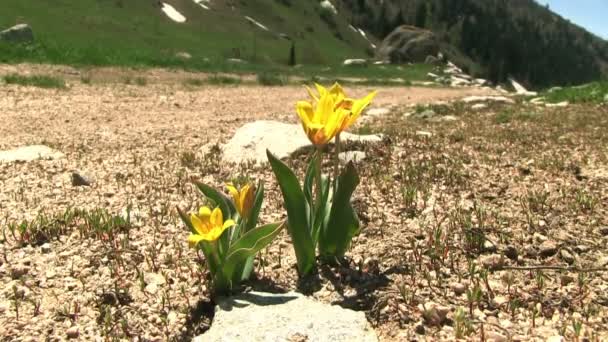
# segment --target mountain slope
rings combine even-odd
[[[17,48],[0,43],[0,62],[32,61],[69,64],[181,66],[205,70],[223,68],[230,57],[254,62],[245,68],[253,69],[258,65],[289,65],[292,40],[295,44],[295,63],[334,66],[349,58],[371,58],[374,54],[373,44],[379,42],[399,25],[406,24],[430,29],[438,35],[448,58],[473,75],[501,82],[512,76],[526,85],[541,87],[559,84],[576,84],[598,79],[608,74],[608,43],[564,19],[532,0],[330,0],[230,0],[163,0],[186,18],[184,24],[173,21],[160,9],[166,5],[156,0],[59,0],[47,1],[25,0],[6,0],[0,12],[0,28],[9,27],[18,22],[27,22],[33,27],[36,37],[36,45]],[[186,52],[193,57],[187,61],[178,56],[179,52]],[[328,7],[336,6],[337,15]]]
[[[489,78],[494,81],[504,81],[507,77],[512,76],[530,85],[542,86],[588,82],[608,73],[608,43],[564,19],[532,0],[383,0],[343,0],[344,5],[352,13],[352,24],[366,28],[379,38],[383,38],[399,25],[408,24],[433,30],[445,42],[457,48],[465,58],[459,58],[458,53],[451,57],[475,74]],[[476,63],[468,63],[469,58]]]
[[[128,64],[132,61],[160,65],[178,63],[175,59],[175,53],[184,51],[192,55],[194,60],[208,59],[215,61],[236,58],[263,63],[287,63],[291,44],[288,40],[280,38],[278,34],[286,34],[296,41],[296,63],[321,64],[335,64],[346,58],[365,57],[369,44],[360,34],[352,31],[340,16],[328,16],[316,2],[281,0],[252,0],[242,1],[214,0],[202,3],[211,9],[206,10],[192,0],[164,0],[188,19],[183,23],[176,23],[163,13],[159,2],[148,0],[61,0],[47,1],[25,0],[7,0],[0,12],[0,27],[9,27],[18,22],[26,22],[32,26],[38,43],[33,50],[21,51],[9,50],[7,46],[0,47],[0,59],[10,60],[19,53],[25,57],[38,54],[39,59],[53,62],[95,64]],[[266,31],[246,20],[247,15],[270,30]]]

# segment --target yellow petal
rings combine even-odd
[[[326,88],[319,84],[315,83],[315,86],[319,94],[319,98],[320,97],[324,96],[328,92]]]
[[[190,216],[192,227],[196,230],[198,234],[206,234],[209,230],[209,228],[206,222],[202,221],[197,215],[193,214],[191,214],[191,218]]]
[[[190,234],[189,238],[188,236],[188,241],[189,247],[193,248],[197,246],[200,241],[204,240],[204,238],[202,235],[194,234]]]
[[[215,227],[222,226],[223,222],[223,215],[221,209],[218,207],[213,210],[210,219],[211,229],[212,231]]]
[[[363,99],[357,100],[353,103],[352,107],[351,114],[346,123],[344,129],[345,131],[349,127],[354,124],[363,111],[371,102],[376,95],[378,91],[373,91],[365,97]]]
[[[316,108],[314,114],[312,122],[318,124],[326,124],[334,112],[334,102],[332,97],[327,93],[321,96]]]
[[[315,95],[310,87],[306,86],[304,87],[306,88],[309,95],[314,101],[318,102],[319,99],[318,96]]]
[[[222,231],[235,225],[237,224],[231,219],[230,219],[226,221],[225,221],[223,225],[222,226]]]
[[[234,187],[232,183],[227,183],[227,189],[228,189],[230,194],[233,199],[234,204],[238,207],[239,205],[239,194],[238,190]]]
[[[200,217],[204,220],[206,219],[204,218],[209,218],[211,214],[211,210],[208,207],[204,206],[199,209],[199,214],[198,212],[199,217]]]

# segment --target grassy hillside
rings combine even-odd
[[[472,73],[498,81],[503,81],[512,76],[529,85],[542,86],[583,83],[599,79],[608,75],[608,42],[575,25],[532,0],[387,0],[382,2],[363,0],[341,0],[344,7],[350,10],[353,24],[366,29],[381,39],[399,25],[408,24],[433,30],[444,42],[458,49],[450,57]]]
[[[325,16],[331,20],[322,20],[323,12],[316,1],[262,0],[233,1],[223,0],[212,1],[210,10],[205,10],[192,0],[165,0],[188,19],[185,23],[177,23],[168,18],[152,0],[58,0],[48,1],[26,0],[11,0],[3,2],[0,14],[0,28],[9,27],[19,22],[25,22],[31,25],[37,38],[34,46],[16,48],[6,44],[0,45],[0,62],[28,61],[96,65],[154,65],[165,66],[178,65],[200,69],[216,68],[228,58],[239,58],[262,64],[287,64],[291,42],[277,36],[278,32],[292,36],[296,44],[296,62],[310,64],[337,64],[346,58],[364,57],[370,44],[358,34],[349,29],[346,22],[339,17]],[[243,16],[249,16],[268,27],[272,33],[251,25]],[[187,52],[194,57],[186,62],[174,56],[178,52]]]

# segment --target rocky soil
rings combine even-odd
[[[384,109],[353,131],[388,135],[383,145],[354,147],[367,153],[359,168],[362,178],[355,202],[364,228],[341,265],[320,265],[316,275],[298,282],[293,252],[286,234],[258,257],[256,278],[244,286],[246,290],[285,292],[297,290],[319,300],[362,311],[383,341],[463,339],[505,341],[584,339],[601,341],[608,338],[608,250],[608,154],[608,107],[602,106],[537,107],[530,104],[489,102],[479,108],[457,100],[470,95],[488,95],[488,91],[475,88],[381,88],[374,107]],[[203,257],[187,247],[187,232],[175,214],[176,206],[190,210],[203,203],[191,182],[198,179],[221,189],[225,181],[242,176],[265,181],[267,192],[261,222],[272,222],[284,217],[277,184],[266,166],[223,164],[220,149],[208,147],[226,142],[242,124],[263,118],[295,123],[294,102],[307,96],[301,87],[216,86],[186,87],[165,71],[150,71],[159,77],[142,86],[108,83],[85,85],[74,79],[66,90],[48,90],[0,85],[0,151],[28,145],[45,145],[64,154],[55,158],[21,162],[0,162],[0,339],[21,341],[78,339],[83,340],[115,339],[153,341],[190,339],[209,329],[213,315]],[[288,161],[303,171],[306,155]],[[355,95],[363,95],[370,87],[350,88]],[[3,73],[9,69],[26,67],[2,66]]]

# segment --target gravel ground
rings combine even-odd
[[[257,278],[245,287],[278,292],[299,289],[321,300],[364,311],[383,341],[451,339],[538,340],[562,336],[573,340],[576,334],[600,341],[607,338],[607,253],[604,246],[608,242],[606,156],[606,107],[572,107],[564,109],[539,109],[523,104],[506,107],[495,104],[478,114],[461,104],[434,106],[435,112],[455,116],[457,121],[415,119],[411,105],[452,100],[469,95],[487,94],[488,90],[382,87],[374,106],[394,108],[392,116],[371,122],[367,128],[390,136],[383,146],[365,146],[371,168],[360,168],[363,180],[354,200],[365,227],[341,266],[320,266],[317,275],[299,282],[294,267],[295,259],[285,234],[257,259]],[[202,203],[190,180],[200,180],[220,188],[227,179],[243,175],[266,181],[267,193],[261,221],[270,222],[284,218],[277,186],[268,169],[248,166],[223,165],[220,157],[201,147],[227,140],[240,125],[261,118],[295,122],[294,102],[307,96],[301,87],[218,86],[185,87],[171,71],[145,71],[149,83],[140,87],[112,82],[81,84],[74,69],[38,66],[0,66],[0,73],[31,71],[67,75],[68,90],[45,90],[0,84],[0,150],[40,143],[65,153],[65,158],[24,163],[0,163],[0,223],[5,234],[0,245],[0,337],[5,340],[130,339],[158,341],[187,339],[208,329],[213,314],[200,256],[187,248],[186,231],[175,215],[175,205],[188,210]],[[43,233],[11,234],[9,224],[31,219]],[[93,216],[106,223],[105,214],[126,216],[128,210],[131,223],[95,226]],[[92,186],[73,186],[73,171],[91,180]],[[356,95],[364,95],[371,87],[348,87]],[[120,78],[120,71],[99,71]],[[302,170],[303,159],[291,162]],[[530,264],[547,268],[525,269]]]

